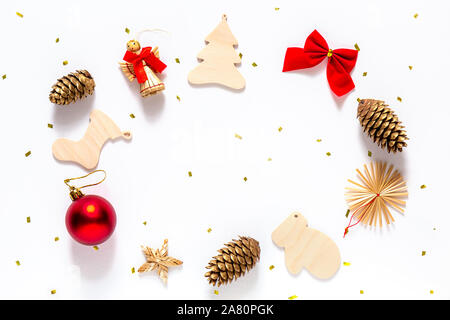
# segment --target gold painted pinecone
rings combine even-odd
[[[382,148],[387,148],[388,152],[401,152],[403,148],[407,146],[406,141],[408,138],[403,126],[394,112],[383,101],[372,99],[362,99],[359,103],[357,114],[357,116],[363,129],[373,140],[376,143]]]
[[[252,238],[239,236],[239,240],[234,239],[226,244],[224,248],[218,250],[219,254],[218,256],[213,257],[206,268],[210,270],[205,275],[211,285],[215,286],[217,283],[219,288],[221,284],[226,284],[239,277],[245,275],[245,272],[253,268],[256,263],[260,258],[260,249],[259,242]]]
[[[87,70],[78,70],[74,73],[71,73],[57,80],[57,82],[52,86],[52,90],[50,93],[49,98],[51,102],[60,105],[66,105],[92,94],[94,90],[95,86],[95,82],[90,74]]]

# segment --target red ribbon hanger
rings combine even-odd
[[[327,72],[327,77],[331,90],[338,96],[344,95],[351,91],[355,86],[350,75],[351,70],[355,67],[358,54],[358,50],[348,49],[339,49],[333,50],[329,48],[327,43],[317,30],[314,30],[308,37],[305,42],[304,48],[292,47],[287,48],[283,68],[283,72],[314,67],[328,57]]]
[[[128,51],[125,54],[123,60],[133,64],[134,71],[138,82],[143,83],[148,80],[147,76],[144,69],[143,61],[155,72],[161,73],[166,67],[166,66],[161,60],[157,58],[153,52],[151,52],[152,47],[143,47],[140,54],[138,54]]]

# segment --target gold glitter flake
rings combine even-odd
[[[268,161],[272,161],[272,158],[270,157],[266,160]]]
[[[176,97],[178,101],[181,101],[181,98],[177,95]]]
[[[68,64],[68,61],[66,60],[65,59],[62,63],[64,66]]]
[[[125,30],[125,31],[128,35],[130,32],[129,28],[126,27]]]
[[[31,151],[29,151],[25,153],[25,157],[29,157],[31,155]]]
[[[278,128],[279,133],[280,132],[284,129],[280,126],[279,128]]]
[[[424,184],[420,186],[421,189],[425,189],[426,187],[426,185]]]
[[[180,64],[180,62],[179,58],[175,58],[175,62],[179,64]]]
[[[143,224],[144,225],[146,226],[147,225],[147,221],[144,221]]]
[[[357,98],[357,102],[360,103],[361,99],[359,98]]]
[[[345,266],[349,266],[352,264],[349,262],[343,262],[343,265]]]
[[[214,289],[214,294],[217,295],[219,295],[219,291],[215,290]]]
[[[399,102],[402,102],[402,98],[398,96],[397,99]]]
[[[360,290],[360,294],[364,294],[364,290]]]
[[[345,216],[347,219],[350,212],[350,209],[348,209]]]
[[[269,267],[269,270],[273,270],[275,267],[276,266],[272,265]]]
[[[132,113],[128,116],[130,116],[130,118],[135,119],[135,115]]]
[[[413,66],[412,67],[411,65],[407,67],[411,70],[413,69]]]
[[[430,290],[430,294],[434,294],[434,290]]]
[[[369,149],[368,154],[368,156],[371,157],[372,155],[372,153]]]
[[[360,51],[360,48],[356,42],[354,46],[357,51]]]
[[[247,177],[244,177],[243,180],[246,181],[247,181]]]
[[[131,269],[131,273],[134,274],[135,272],[135,267],[132,267]]]
[[[55,242],[59,241],[59,237],[56,236],[54,239]]]
[[[279,11],[279,9],[281,8],[277,7],[276,6],[275,11]]]
[[[48,124],[48,128],[52,128],[51,129],[53,128],[53,124],[49,123]]]
[[[60,37],[56,38],[55,43],[59,43],[60,39],[58,38]]]
[[[16,12],[16,15],[20,17],[21,18],[23,18],[24,17],[22,13],[18,12]]]
[[[31,222],[31,218],[29,217],[26,218],[28,224],[29,223]]]
[[[5,73],[3,76],[2,74],[2,79],[5,80],[7,76]]]
[[[192,172],[190,170],[188,173],[189,178],[190,177],[192,177]]]
[[[51,290],[51,294],[53,295],[56,294],[56,290],[52,289],[54,290]]]
[[[235,138],[242,140],[243,139],[242,136],[238,135],[240,134],[235,133]]]
[[[94,247],[93,245],[93,249],[97,251],[99,250],[99,247],[95,245]]]
[[[290,300],[293,300],[298,298],[298,296],[297,295],[293,295],[287,298]]]
[[[240,53],[239,54],[240,59],[242,59],[243,55],[244,54]]]
[[[367,76],[367,72],[363,72],[363,74],[362,74],[364,77]]]
[[[412,17],[417,18],[418,18],[418,13],[415,13],[417,14],[413,14],[415,15]]]
[[[422,256],[425,256],[426,255],[426,251],[422,251]]]
[[[326,153],[327,156],[331,156],[331,153],[329,152]]]
[[[257,67],[258,66],[254,61],[252,64],[253,67]]]
[[[208,228],[207,231],[209,233],[213,230],[210,228]]]
[[[322,139],[318,139],[315,141],[319,142],[322,142]]]
[[[17,260],[16,263],[17,266],[20,266],[21,264],[19,260]]]

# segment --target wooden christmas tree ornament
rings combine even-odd
[[[66,105],[93,94],[95,86],[95,83],[90,73],[86,70],[78,70],[75,72],[67,75],[57,80],[57,82],[52,86],[52,90],[49,95],[49,100],[53,103],[60,105]]]
[[[183,262],[179,260],[172,257],[168,256],[168,241],[166,238],[161,249],[154,249],[147,247],[142,246],[142,250],[145,256],[146,261],[138,270],[139,273],[148,272],[156,269],[161,279],[166,283],[168,278],[168,268],[170,267],[177,266],[183,264]]]
[[[406,140],[408,140],[404,127],[393,110],[389,109],[387,104],[383,101],[371,99],[360,99],[358,107],[357,116],[363,129],[374,142],[378,144],[382,149],[386,148],[388,152],[396,153],[397,151],[402,152],[402,149],[407,146]]]
[[[156,94],[163,91],[165,87],[164,83],[159,79],[156,73],[161,73],[167,67],[159,58],[159,51],[157,46],[153,47],[147,47],[141,48],[140,43],[136,40],[131,40],[127,42],[127,50],[123,58],[124,62],[119,62],[121,69],[130,81],[134,81],[135,77],[140,85],[140,93],[142,97],[145,97]],[[148,32],[153,30],[144,30]]]
[[[106,141],[110,139],[114,140],[121,137],[128,140],[131,139],[131,133],[127,131],[123,133],[120,129],[108,116],[99,110],[93,110],[90,115],[90,122],[84,137],[78,141],[74,141],[63,138],[57,139],[52,146],[52,151],[55,158],[61,161],[68,161],[75,162],[88,169],[92,169],[96,167],[98,163],[101,150]]]
[[[308,227],[307,221],[300,213],[294,212],[272,233],[272,240],[277,246],[284,247],[285,251],[285,263],[289,272],[293,274],[298,274],[304,267],[314,276],[321,279],[326,279],[331,277],[338,271],[340,264],[340,253],[338,248],[333,240],[323,233],[314,229]]]
[[[231,31],[227,23],[227,16],[223,14],[221,23],[205,38],[207,45],[196,57],[203,61],[194,69],[188,74],[188,81],[192,84],[206,84],[213,83],[222,85],[234,89],[241,89],[245,87],[245,80],[238,70],[236,69],[235,64],[241,63],[241,59],[233,47],[239,45]]]
[[[239,236],[239,240],[234,239],[226,244],[223,248],[218,250],[219,254],[212,259],[206,268],[210,270],[205,275],[209,283],[214,286],[217,284],[219,288],[222,284],[226,284],[244,275],[248,271],[253,268],[260,258],[260,249],[259,242],[252,238]]]
[[[396,170],[394,170],[392,165],[388,166],[385,162],[376,162],[375,164],[370,163],[369,168],[364,164],[364,173],[357,169],[358,176],[360,183],[355,182],[349,179],[348,181],[357,187],[346,188],[347,191],[345,196],[351,212],[353,212],[348,226],[345,230],[344,237],[349,228],[359,223],[377,226],[377,220],[379,226],[382,227],[383,216],[388,225],[395,220],[390,212],[389,207],[391,207],[402,213],[405,211],[400,207],[407,204],[402,198],[408,195],[406,183],[400,173]],[[350,225],[353,218],[359,219],[355,224]]]

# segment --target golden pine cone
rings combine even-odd
[[[403,148],[407,146],[406,141],[408,138],[404,129],[404,127],[398,119],[397,115],[392,111],[384,101],[372,99],[363,99],[359,101],[357,116],[363,129],[373,140],[376,143],[382,148],[387,148],[388,152],[401,152]]]
[[[256,263],[260,258],[260,249],[259,242],[252,238],[239,236],[239,240],[234,239],[226,244],[224,248],[218,250],[219,254],[218,256],[213,257],[206,268],[210,270],[204,276],[208,278],[209,284],[218,285],[226,284],[239,277],[245,275],[245,272],[253,268]]]
[[[78,70],[74,73],[71,73],[57,80],[57,82],[52,86],[52,90],[50,93],[49,98],[51,102],[60,105],[66,105],[92,94],[95,87],[95,83],[90,73],[86,70]]]

